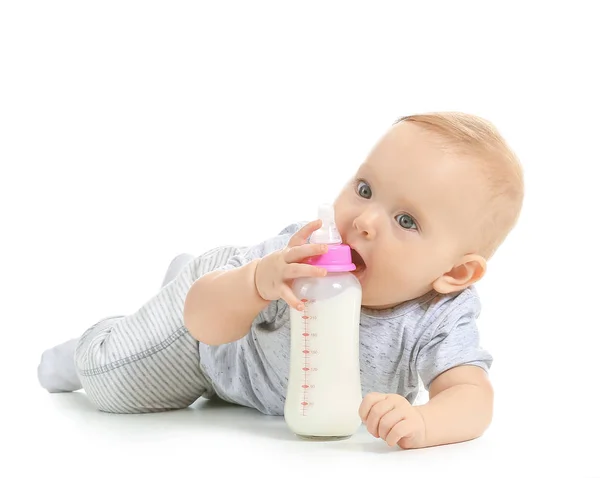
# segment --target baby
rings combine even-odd
[[[477,116],[460,113],[437,113],[402,117],[385,133],[334,202],[336,223],[344,242],[350,246],[363,292],[360,332],[360,359],[363,400],[358,412],[370,434],[400,448],[419,448],[474,439],[483,434],[492,420],[493,390],[487,375],[493,359],[480,345],[476,322],[481,306],[474,285],[486,273],[486,264],[515,225],[523,202],[523,179],[519,161],[493,126]],[[307,258],[324,253],[326,246],[310,243],[310,234],[320,227],[320,221],[291,224],[274,237],[252,247],[219,247],[196,257],[186,254],[177,256],[169,266],[161,290],[132,315],[105,318],[76,338],[43,352],[38,371],[39,382],[51,393],[82,389],[100,411],[116,413],[153,412],[185,408],[201,397],[215,397],[272,415],[283,415],[290,358],[289,307],[302,309],[302,302],[292,293],[291,284],[295,278],[324,276],[327,272],[305,262]],[[430,398],[422,405],[414,404],[422,382]]]

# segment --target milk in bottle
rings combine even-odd
[[[328,243],[328,251],[323,255],[314,257],[306,262],[328,269],[325,277],[296,279],[293,285],[293,290],[297,297],[304,302],[305,309],[300,311],[290,308],[291,345],[290,356],[290,366],[284,414],[287,425],[297,435],[308,438],[325,439],[347,438],[355,433],[361,424],[358,412],[362,399],[359,356],[359,329],[362,293],[360,282],[351,272],[357,267],[352,263],[350,247],[342,243],[334,221],[333,207],[328,205],[320,207],[319,216],[323,223],[321,228],[312,234],[310,242]]]

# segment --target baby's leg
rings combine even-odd
[[[132,315],[106,318],[87,330],[80,339],[73,339],[43,353],[38,372],[41,384],[50,391],[69,391],[83,388],[89,398],[97,408],[103,411],[117,413],[140,413],[185,408],[200,397],[211,393],[211,387],[200,369],[198,344],[183,326],[183,306],[187,292],[202,267],[191,257],[177,256],[164,278],[162,289],[140,309]]]

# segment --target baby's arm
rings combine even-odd
[[[302,304],[293,294],[289,285],[293,279],[300,277],[324,276],[325,271],[312,265],[299,263],[308,257],[325,252],[323,244],[306,244],[311,233],[320,228],[321,221],[317,220],[307,224],[291,237],[287,246],[243,265],[226,270],[218,270],[204,275],[194,282],[187,294],[184,305],[184,324],[195,339],[209,345],[217,345],[235,341],[243,337],[248,333],[255,318],[272,300],[283,299],[292,307],[298,307]]]
[[[401,448],[417,448],[458,442],[476,438],[484,433],[492,420],[493,392],[487,373],[492,362],[492,356],[480,346],[476,320],[480,311],[479,298],[469,290],[451,302],[437,302],[431,307],[445,307],[442,311],[433,308],[431,316],[440,318],[429,323],[416,352],[415,368],[429,392],[429,401],[421,406],[413,406],[403,395],[374,393],[366,396],[360,409],[360,414],[370,433],[385,440],[390,445],[398,444]]]
[[[421,448],[454,443],[473,439],[482,435],[492,419],[493,392],[484,370],[476,366],[465,365],[453,368],[443,373],[433,380],[430,387],[430,401],[422,406],[413,406],[400,394],[369,393],[364,399],[358,413],[371,434],[386,441],[389,446],[398,445],[403,448]]]
[[[429,401],[425,404],[417,407],[421,413],[425,426],[425,446],[431,446],[452,443],[474,439],[482,435],[491,422],[493,410],[493,389],[486,372],[481,367],[464,365],[453,368],[443,373],[433,380],[429,389]]]
[[[185,300],[183,313],[185,326],[195,339],[209,345],[218,345],[236,340],[246,335],[255,317],[268,305],[269,301],[262,298],[258,293],[254,284],[255,270],[260,259],[256,259],[240,267],[229,270],[218,270],[204,275],[194,282],[188,292]]]

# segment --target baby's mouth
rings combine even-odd
[[[351,249],[351,253],[352,261],[356,266],[356,270],[353,272],[360,273],[358,272],[363,272],[366,268],[366,264],[364,260],[360,254],[354,249]]]

